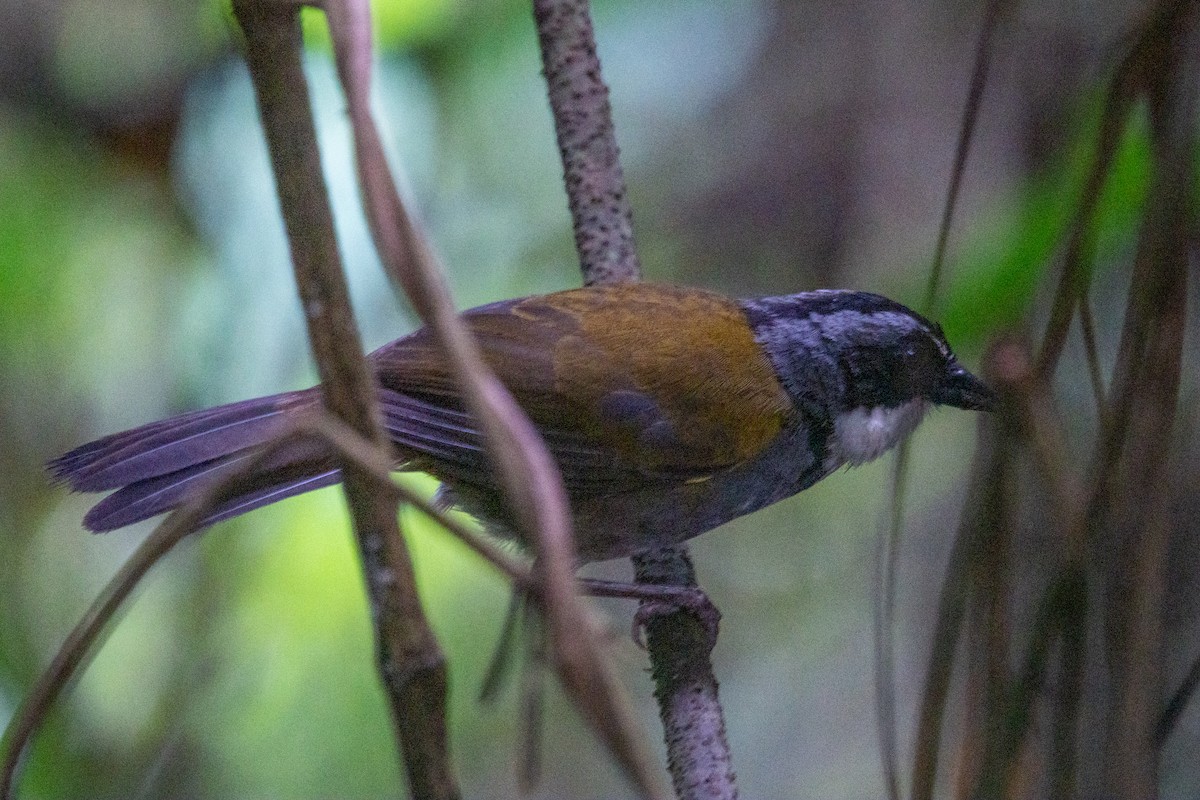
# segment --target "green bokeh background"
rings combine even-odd
[[[313,375],[249,83],[226,9],[164,0],[65,1],[38,18],[23,3],[0,3],[15,32],[0,57],[0,470],[0,723],[80,615],[150,525],[92,537],[79,524],[91,501],[48,484],[42,463],[83,441],[185,410],[311,384]],[[948,176],[978,15],[969,8],[934,13],[941,4],[904,3],[870,35],[837,3],[596,0],[595,14],[648,279],[695,283],[746,295],[849,285],[920,303]],[[368,613],[340,492],[335,488],[284,503],[194,536],[156,568],[37,740],[24,773],[21,797],[386,797],[402,787],[384,702],[375,676]],[[700,539],[693,548],[702,580],[725,616],[715,657],[744,796],[872,797],[881,792],[871,682],[872,555],[885,513],[888,460],[839,475],[795,498]],[[393,161],[443,258],[460,306],[572,286],[579,282],[529,7],[520,0],[391,0],[375,4],[379,55],[375,103]],[[1084,176],[1108,61],[1102,44],[1118,18],[1073,10],[1035,20],[1079,46],[1071,59],[1036,35],[1009,45],[995,71],[950,252],[940,319],[966,361],[975,365],[988,336],[1033,317]],[[513,690],[492,707],[474,700],[508,598],[503,582],[440,530],[407,512],[404,519],[428,612],[450,658],[454,757],[468,798],[514,797],[518,709]],[[930,615],[974,439],[971,415],[941,410],[916,435],[901,585],[900,703],[906,732],[924,658]],[[308,67],[341,243],[365,340],[373,348],[413,328],[412,314],[393,298],[371,250],[352,178],[349,132],[319,15],[307,15]],[[552,687],[540,797],[624,797],[630,791]],[[1145,130],[1132,125],[1102,201],[1098,269],[1128,254],[1145,184]],[[615,630],[612,649],[653,737],[658,731],[643,654],[624,638],[630,608],[603,604]],[[1054,97],[1036,82],[1065,58]],[[593,571],[622,577],[623,563]]]

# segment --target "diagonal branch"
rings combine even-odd
[[[665,793],[632,707],[592,629],[574,581],[576,562],[565,492],[558,469],[538,431],[483,360],[477,344],[457,316],[443,273],[397,193],[369,107],[371,68],[369,11],[365,0],[335,0],[324,4],[334,39],[339,75],[347,98],[354,136],[356,164],[369,226],[379,254],[392,279],[402,287],[448,357],[471,412],[483,430],[488,453],[515,519],[537,550],[538,597],[547,615],[554,663],[566,691],[609,748],[625,772],[646,796],[660,797]]]
[[[534,0],[533,6],[545,76],[564,173],[564,180],[585,285],[632,282],[640,279],[640,265],[633,238],[632,216],[613,125],[608,88],[603,79],[587,0]]]
[[[374,401],[374,380],[365,362],[337,249],[331,210],[324,182],[306,82],[302,71],[299,5],[271,0],[236,0],[233,10],[246,37],[247,60],[256,92],[290,246],[294,270],[327,408],[384,453],[389,448]],[[376,627],[379,666],[414,796],[425,798],[457,798],[460,792],[450,767],[445,713],[447,680],[444,658],[420,606],[411,561],[398,527],[395,497],[375,490],[369,477],[353,462],[343,463],[344,490],[350,507]]]
[[[923,306],[923,313],[931,317],[936,314],[942,280],[943,270],[951,225],[959,197],[967,159],[969,155],[992,59],[992,45],[1002,12],[1006,11],[1006,0],[989,0],[975,50],[975,59],[963,112],[950,180],[939,228],[937,241]]]
[[[427,499],[391,481],[391,459],[336,418],[322,412],[299,420],[217,484],[202,488],[162,522],[148,536],[103,589],[64,642],[14,714],[0,745],[0,800],[9,800],[15,790],[15,772],[26,748],[50,708],[80,668],[102,632],[151,567],[196,528],[197,523],[226,500],[237,495],[247,478],[299,440],[309,439],[324,443],[347,462],[356,465],[379,492],[393,502],[402,500],[415,506],[461,539],[521,585],[530,585],[529,569],[453,517],[437,509]]]
[[[1101,119],[1092,163],[1080,194],[1079,205],[1069,231],[1062,272],[1055,293],[1037,361],[1037,369],[1044,378],[1053,373],[1064,347],[1072,315],[1087,284],[1086,272],[1090,263],[1092,232],[1100,198],[1107,181],[1144,66],[1145,40],[1140,40],[1118,66],[1110,84]]]

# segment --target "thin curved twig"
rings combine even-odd
[[[559,471],[539,433],[511,395],[484,362],[477,344],[456,313],[444,274],[398,194],[370,109],[371,63],[369,13],[365,0],[329,0],[325,6],[334,40],[339,77],[345,92],[354,136],[356,165],[369,227],[380,258],[394,282],[401,286],[447,356],[470,411],[480,425],[491,461],[516,522],[537,549],[538,594],[547,617],[554,666],[565,690],[641,792],[648,797],[665,797],[665,790],[633,707],[592,630],[574,578],[576,561],[565,491]]]

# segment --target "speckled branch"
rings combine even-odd
[[[638,281],[641,267],[634,247],[632,217],[613,126],[608,89],[602,78],[587,0],[535,0],[533,6],[557,138],[564,169],[564,179],[573,221],[575,240],[586,285]]]
[[[584,284],[632,282],[640,279],[640,267],[633,240],[632,221],[606,86],[602,77],[587,0],[534,0],[534,11],[547,83]],[[683,800],[710,800],[736,798],[737,792],[717,684],[710,658],[712,641],[699,633],[699,622],[687,611],[656,617],[647,627],[647,641],[674,789]],[[677,586],[696,587],[695,575],[687,550],[682,546],[633,557],[637,580]]]
[[[668,754],[668,764],[675,790],[681,800],[734,800],[738,795],[718,688],[710,657],[713,640],[701,621],[689,613],[678,611],[669,615],[652,617],[646,624],[646,641],[651,660],[651,672]],[[637,556],[634,560],[637,581],[644,583],[697,586],[693,565],[686,547],[673,547]]]

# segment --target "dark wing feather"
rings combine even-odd
[[[484,451],[482,434],[469,413],[446,404],[444,398],[429,400],[382,389],[379,396],[385,430],[403,458],[407,455],[417,456],[409,460],[411,467],[430,470],[440,476],[490,488],[496,486]],[[634,470],[620,470],[613,455],[582,438],[560,430],[547,431],[546,441],[561,470],[566,488],[581,492],[646,479]]]

